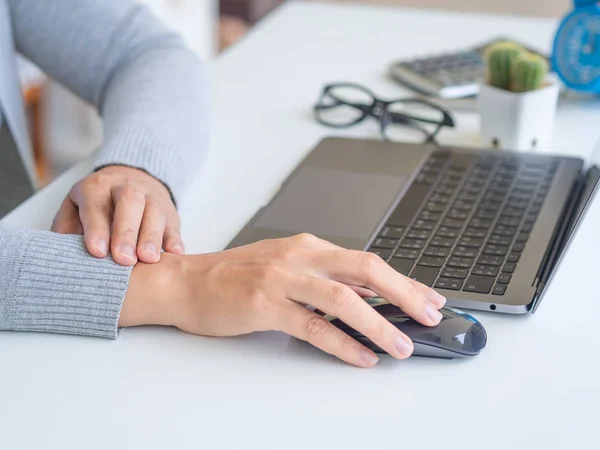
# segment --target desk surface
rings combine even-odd
[[[413,359],[401,362],[385,358],[372,370],[355,369],[280,333],[263,333],[239,338],[217,339],[189,336],[172,329],[149,328],[127,330],[114,342],[85,338],[4,333],[0,335],[0,441],[5,449],[222,449],[374,448],[379,449],[462,449],[591,448],[596,440],[596,403],[599,399],[600,339],[594,331],[600,307],[594,284],[598,274],[590,245],[598,247],[595,230],[600,229],[600,211],[591,212],[536,316],[510,316],[476,313],[488,330],[489,347],[476,359],[452,361]],[[547,49],[555,24],[549,20],[360,7],[290,3],[268,18],[248,38],[225,54],[211,67],[215,88],[214,140],[212,151],[183,208],[184,237],[190,253],[220,250],[273,193],[314,144],[330,132],[313,122],[310,109],[324,83],[343,79],[363,83],[381,95],[400,96],[407,94],[384,76],[390,60],[472,44],[509,31],[517,38]],[[588,155],[598,137],[600,105],[581,101],[562,105],[556,124],[555,151],[571,154]],[[6,218],[8,224],[48,229],[55,210],[73,182],[89,171],[89,163],[79,165]],[[442,143],[477,145],[477,114],[466,112],[458,115],[458,129],[442,135]],[[368,123],[339,134],[361,137],[378,137],[376,124]]]

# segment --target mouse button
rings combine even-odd
[[[468,329],[463,343],[463,347],[464,351],[472,353],[479,353],[486,346],[487,342],[487,334],[484,328],[480,323],[476,323]]]

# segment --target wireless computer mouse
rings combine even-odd
[[[409,316],[396,306],[380,298],[365,299],[383,316],[409,337],[414,343],[414,356],[418,356],[451,359],[478,355],[485,346],[487,341],[487,335],[483,326],[472,316],[455,308],[445,307],[440,310],[443,316],[441,321],[436,327],[429,327],[421,324]],[[336,318],[329,318],[331,323],[377,353],[385,353],[383,350],[364,336]]]

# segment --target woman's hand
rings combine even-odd
[[[83,234],[87,249],[94,256],[100,258],[107,256],[110,251],[114,260],[121,265],[130,266],[138,262],[155,263],[161,259],[161,248],[170,253],[183,254],[184,248],[180,233],[180,220],[168,189],[158,180],[142,170],[121,166],[108,166],[90,175],[76,184],[64,201],[53,222],[52,231],[64,234]]]
[[[365,288],[388,300],[425,325],[436,326],[442,317],[438,310],[444,305],[446,299],[431,289],[398,273],[375,254],[345,250],[310,235],[300,235],[291,238],[266,241],[218,253],[193,256],[164,256],[160,264],[150,266],[139,263],[134,269],[120,319],[120,327],[148,324],[171,325],[194,334],[216,336],[240,335],[256,331],[279,330],[301,339],[349,363],[363,367],[373,366],[379,360],[374,353],[304,306],[310,305],[339,318],[368,337],[392,356],[401,359],[411,356],[413,345],[409,338],[381,316],[358,295],[356,287]]]

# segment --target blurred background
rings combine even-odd
[[[100,120],[89,106],[80,101],[60,86],[47,79],[41,71],[27,61],[21,60],[21,75],[24,98],[28,108],[29,120],[38,173],[42,184],[48,182],[78,161],[94,152],[101,142],[102,129]],[[194,51],[205,60],[210,61],[239,40],[264,17],[287,0],[138,0],[149,5],[159,17],[184,36]],[[308,1],[318,1],[364,3],[376,3],[403,7],[432,8],[452,10],[547,17],[559,17],[569,9],[572,0],[328,0],[303,0]]]

